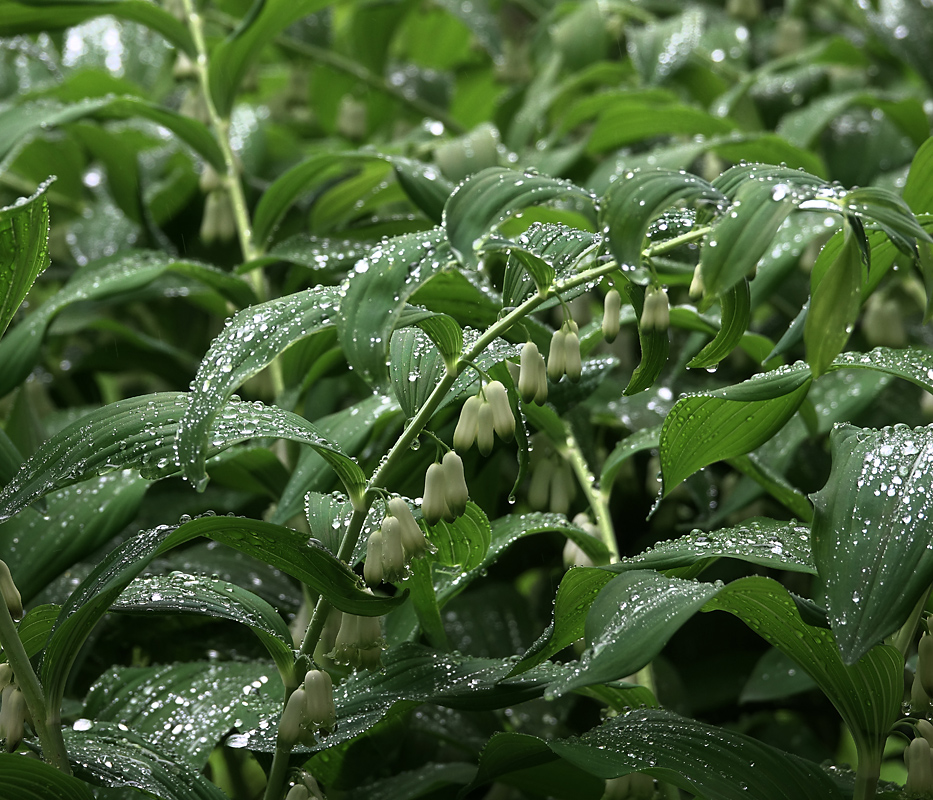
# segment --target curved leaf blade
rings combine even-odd
[[[721,326],[713,340],[688,362],[687,368],[707,368],[715,366],[732,352],[735,347],[740,343],[748,328],[751,316],[751,295],[747,280],[740,280],[721,295]]]
[[[92,800],[94,796],[88,785],[81,780],[65,774],[51,765],[37,759],[27,758],[4,752],[0,757],[0,784],[3,788],[5,800],[43,800],[54,797],[58,800]]]

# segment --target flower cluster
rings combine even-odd
[[[573,382],[578,381],[582,374],[582,362],[581,357],[578,325],[572,320],[567,319],[562,325],[552,336],[547,361],[547,377],[554,382],[560,381],[565,374]]]
[[[15,681],[11,667],[7,664],[2,664],[0,668],[0,739],[4,739],[4,745],[7,752],[11,753],[16,750],[23,738],[25,730],[24,726],[27,721],[31,722],[23,693]]]
[[[335,663],[358,669],[377,669],[381,667],[381,654],[384,642],[378,617],[366,617],[343,613],[340,626],[336,638],[334,651],[329,655]]]
[[[536,510],[547,510],[557,513],[566,514],[569,510],[572,502],[576,495],[576,481],[571,466],[556,454],[548,444],[538,443],[531,452],[531,477],[528,495],[529,505]]]
[[[911,712],[918,716],[926,715],[930,709],[933,696],[933,638],[924,630],[918,645],[918,659],[911,692]]]
[[[518,380],[518,392],[525,403],[534,403],[540,405],[546,401],[548,392],[547,383],[547,371],[544,359],[534,342],[529,341],[522,347],[520,362],[520,368]]]
[[[430,548],[406,501],[400,498],[393,498],[387,502],[387,513],[379,530],[372,533],[367,543],[367,554],[364,566],[364,580],[371,586],[376,586],[384,581],[393,582],[404,579],[407,575],[408,567],[412,559],[423,556]]]
[[[452,522],[465,511],[469,495],[465,479],[463,463],[455,451],[448,451],[440,463],[432,463],[426,471],[422,510],[423,517],[427,524],[433,525],[442,519],[447,522]]]
[[[453,438],[454,449],[463,452],[469,449],[475,442],[481,454],[485,456],[492,452],[495,433],[504,441],[510,441],[514,435],[515,421],[504,385],[498,381],[490,381],[474,396],[467,399],[462,408],[461,413]]]
[[[645,331],[665,331],[669,328],[670,320],[670,309],[669,302],[666,292],[662,287],[650,286],[646,291],[642,313],[640,321],[641,329]]]
[[[316,741],[314,734],[321,730],[333,731],[336,723],[336,714],[333,697],[333,685],[329,674],[321,670],[310,670],[305,674],[303,685],[294,690],[288,699],[279,724],[278,735],[282,742],[291,746],[299,742],[306,745],[313,745]]]

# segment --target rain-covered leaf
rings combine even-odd
[[[191,56],[196,56],[194,41],[186,25],[167,10],[147,0],[3,0],[0,12],[0,36],[7,37],[27,33],[65,29],[79,24],[89,19],[104,15],[113,16],[127,21],[140,23],[161,34],[170,42]]]
[[[549,742],[549,747],[558,755],[594,775],[607,779],[635,772],[644,772],[693,793],[719,800],[743,800],[752,796],[757,800],[785,800],[790,797],[806,800],[842,800],[843,795],[818,765],[772,747],[746,735],[683,717],[664,709],[637,709],[615,717],[579,737]]]
[[[467,4],[458,0],[438,0],[438,5],[466,25],[486,51],[496,60],[501,56],[502,48],[501,33],[495,16],[490,9],[486,0],[471,0]]]
[[[540,175],[495,167],[491,167],[469,177],[451,194],[445,206],[443,221],[454,254],[466,267],[475,269],[480,262],[476,252],[495,232],[497,227],[515,213],[530,206],[558,199],[564,200],[577,199],[589,205],[593,203],[593,197],[583,189],[567,181]]]
[[[172,755],[193,770],[202,771],[213,748],[234,726],[242,730],[256,725],[281,711],[283,688],[274,669],[269,663],[235,661],[215,662],[192,662],[144,667],[116,667],[103,674],[89,690],[83,711],[84,717],[95,722],[124,726]]]
[[[659,22],[652,22],[627,33],[626,41],[627,49],[632,61],[646,85],[660,84],[686,64],[692,52],[699,45],[706,15],[698,8],[689,8],[682,13]]]
[[[49,209],[46,194],[48,183],[44,183],[30,198],[23,198],[13,205],[0,209],[0,338],[4,333],[38,275],[48,267],[50,260],[48,249],[49,225]]]
[[[825,487],[814,496],[813,551],[818,571],[825,584],[827,610],[844,662],[853,664],[875,644],[901,627],[933,580],[933,559],[929,547],[930,494],[927,483],[933,449],[933,428],[910,429],[905,426],[873,430],[839,425],[831,435],[833,466]]]
[[[811,381],[810,369],[805,365],[799,364],[757,375],[748,381],[718,390],[684,397],[675,404],[663,423],[660,440],[660,460],[665,495],[695,471],[716,461],[731,458],[756,449],[782,428],[804,400]]]
[[[574,269],[582,269],[588,267],[587,250],[592,254],[593,245],[599,242],[599,238],[594,234],[565,225],[550,223],[535,223],[516,239],[518,246],[539,257],[548,267],[552,276],[550,280],[545,273],[534,279],[530,264],[520,258],[517,251],[508,258],[503,278],[503,306],[517,306],[536,293],[539,285],[548,286],[553,277],[561,278],[567,275]],[[553,301],[547,301],[538,308],[547,308]]]
[[[428,335],[440,352],[446,363],[453,365],[457,363],[463,348],[464,340],[463,331],[458,323],[451,317],[445,314],[435,314],[419,320],[416,324]]]
[[[633,270],[640,266],[645,239],[650,223],[663,212],[681,203],[695,203],[718,204],[726,202],[726,198],[705,181],[684,171],[659,170],[640,170],[626,173],[611,185],[600,207],[600,226],[608,231],[609,248],[622,270]]]
[[[742,339],[748,327],[751,315],[751,298],[748,281],[740,280],[721,295],[721,326],[714,339],[686,364],[690,368],[709,368],[715,366],[733,351]]]
[[[18,588],[26,601],[30,600],[61,573],[97,550],[123,529],[134,517],[149,484],[131,470],[95,477],[71,487],[61,489],[48,496],[44,514],[29,509],[0,524],[0,551],[15,577]]]
[[[613,681],[636,672],[650,662],[663,648],[672,635],[721,588],[721,584],[701,583],[663,576],[651,570],[632,570],[618,575],[602,588],[587,613],[584,627],[586,647],[575,670],[548,687],[548,696],[555,697],[579,687]]]
[[[408,299],[417,289],[445,267],[448,254],[445,234],[441,228],[426,232],[404,235],[378,245],[351,272],[335,318],[339,340],[349,363],[363,379],[374,385],[384,385],[388,379],[386,364],[390,338]]]
[[[667,362],[669,350],[669,333],[667,328],[660,329],[654,326],[647,328],[641,324],[646,292],[643,287],[627,281],[623,287],[638,319],[638,334],[641,353],[641,360],[633,372],[623,394],[628,395],[636,394],[649,388],[654,384]]]
[[[149,743],[143,736],[115,725],[100,722],[96,723],[78,721],[76,728],[64,731],[65,744],[75,775],[95,785],[115,787],[129,786],[163,800],[224,800],[227,796],[197,770],[179,764],[172,750],[166,751]]]
[[[471,763],[462,762],[440,763],[428,762],[417,768],[364,784],[351,791],[348,800],[414,800],[418,798],[434,796],[441,792],[454,792],[456,788],[470,782],[476,773],[476,766]]]
[[[933,393],[933,355],[928,348],[912,347],[901,349],[878,347],[866,353],[850,351],[841,354],[834,360],[829,369],[866,369],[904,379],[913,383],[928,391]]]
[[[161,105],[131,96],[107,96],[99,98],[87,98],[72,104],[64,104],[49,100],[41,100],[12,107],[0,112],[0,165],[8,158],[13,149],[25,142],[26,138],[55,127],[87,118],[102,120],[120,120],[142,117],[170,130],[209,162],[220,173],[226,172],[222,150],[208,128],[197,120],[170,110]]]
[[[426,333],[416,327],[407,327],[395,331],[392,335],[389,353],[389,371],[394,393],[405,414],[409,418],[414,417],[446,372],[446,365],[443,357]]]
[[[464,572],[477,567],[483,560],[490,546],[491,534],[489,521],[479,506],[472,502],[468,502],[466,512],[451,523],[441,520],[432,526],[426,526],[426,539],[438,549],[434,557],[437,562],[446,566],[459,566]]]
[[[195,262],[177,260],[164,253],[140,251],[121,254],[84,267],[61,289],[14,327],[0,342],[0,396],[5,395],[28,375],[38,360],[46,330],[52,321],[63,309],[77,302],[110,298],[147,286],[166,273],[175,273],[214,289],[226,298],[240,305],[247,305],[255,300],[254,293],[245,281],[217,268]]]
[[[226,619],[248,626],[261,641],[283,675],[288,675],[293,664],[290,632],[280,614],[267,602],[246,589],[214,577],[198,576],[177,572],[164,576],[137,577],[122,593],[110,608],[114,611],[161,614],[187,613]]]
[[[144,477],[155,479],[179,472],[176,430],[189,404],[190,396],[185,394],[157,393],[114,403],[84,416],[45,442],[0,493],[0,520],[5,520],[49,492],[116,469],[137,468]],[[283,438],[309,445],[325,459],[351,493],[360,493],[365,483],[365,476],[359,466],[334,443],[327,440],[313,425],[297,415],[274,406],[230,400],[224,407],[210,431],[210,455],[242,441],[266,437]]]
[[[904,201],[915,214],[933,212],[933,136],[924,142],[917,151],[912,161],[902,195]]]
[[[337,291],[331,287],[317,287],[244,309],[228,319],[221,334],[213,340],[192,383],[191,401],[180,424],[177,435],[179,459],[184,474],[197,488],[203,488],[207,480],[205,465],[209,434],[214,421],[232,394],[249,378],[261,371],[286,349],[297,341],[332,325],[331,315],[338,301]]]
[[[655,449],[659,446],[662,426],[658,425],[653,427],[635,431],[621,440],[613,449],[605,459],[599,481],[603,492],[608,493],[615,478],[627,459],[640,452]]]
[[[327,6],[327,0],[256,0],[238,27],[214,49],[210,56],[209,81],[211,96],[221,117],[228,118],[232,110],[241,81],[251,66],[259,57],[265,45],[292,23]]]
[[[794,660],[776,648],[771,648],[759,659],[744,686],[740,698],[740,703],[761,702],[780,700],[816,688],[816,683]]]
[[[4,800],[69,800],[91,800],[94,796],[89,786],[81,780],[65,774],[55,767],[38,759],[25,758],[18,754],[4,753],[0,755],[0,784],[3,788]]]

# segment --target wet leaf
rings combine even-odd
[[[557,199],[578,199],[592,206],[593,198],[589,193],[568,181],[495,167],[491,167],[471,176],[457,187],[448,199],[444,209],[443,222],[454,254],[467,268],[476,269],[480,261],[476,253],[495,232],[497,228],[513,214],[527,207]]]
[[[153,576],[137,578],[124,590],[111,607],[112,611],[148,614],[186,613],[230,620],[248,626],[266,648],[282,675],[289,676],[294,662],[289,629],[279,613],[267,602],[246,589],[214,577],[198,576],[177,572],[164,576]]]
[[[860,429],[850,425],[839,425],[831,434],[833,465],[826,486],[814,496],[813,553],[820,576],[825,583],[828,614],[845,663],[854,663],[878,642],[901,627],[933,580],[933,555],[930,551],[929,517],[932,500],[928,492],[928,477],[933,450],[933,429],[897,426],[880,430]]]
[[[637,453],[658,448],[662,426],[658,425],[653,427],[635,431],[621,440],[608,455],[603,465],[599,483],[603,492],[608,493],[619,471],[626,460]]]
[[[927,348],[915,347],[900,349],[880,347],[865,353],[851,351],[840,354],[833,362],[829,369],[866,369],[904,379],[913,383],[928,391],[933,392],[933,354]]]
[[[721,326],[714,339],[686,364],[688,368],[707,368],[715,366],[732,352],[735,347],[740,343],[748,328],[751,316],[751,296],[747,280],[740,280],[721,295]]]
[[[23,198],[13,205],[0,209],[0,338],[3,335],[36,279],[51,263],[48,250],[49,226],[49,208],[45,192],[49,184],[45,182],[30,198]]]
[[[744,686],[740,698],[740,703],[765,702],[784,699],[817,687],[815,681],[788,656],[776,648],[771,648],[760,658]]]
[[[913,158],[902,195],[904,201],[915,214],[933,212],[933,138],[928,138],[919,148]]]
[[[33,657],[43,649],[61,608],[54,604],[45,604],[31,608],[17,626],[19,636],[28,657]],[[0,661],[6,661],[6,656],[0,649]]]
[[[811,800],[842,800],[842,794],[818,765],[772,747],[743,734],[688,719],[665,709],[637,709],[615,717],[580,737],[549,742],[551,750],[593,775],[606,779],[640,771],[690,792],[723,800],[744,800],[750,796],[760,800],[784,800],[789,797]]]
[[[501,35],[496,18],[490,9],[486,0],[471,0],[466,4],[457,0],[438,0],[438,5],[466,25],[486,51],[495,59],[500,58],[502,49]]]
[[[53,797],[57,800],[91,800],[94,796],[89,786],[77,778],[66,775],[60,770],[45,762],[4,752],[0,757],[0,783],[3,787],[5,800],[46,800]]]
[[[446,372],[446,365],[443,357],[426,333],[417,328],[410,327],[394,331],[392,335],[389,354],[389,369],[392,386],[396,397],[407,418],[414,417]]]
[[[657,327],[645,328],[641,323],[646,293],[643,287],[627,281],[624,286],[624,290],[634,310],[638,328],[639,343],[641,350],[641,359],[623,392],[624,395],[633,395],[650,388],[656,381],[667,362],[669,350],[669,333],[667,328],[659,329]]]
[[[415,769],[406,771],[371,783],[366,783],[351,791],[348,800],[412,800],[442,792],[454,792],[456,788],[470,782],[476,772],[476,765],[464,762],[440,763],[429,762]]]
[[[95,722],[127,727],[193,770],[202,771],[212,750],[232,728],[247,729],[281,712],[283,692],[281,683],[270,663],[233,661],[209,662],[192,662],[144,667],[116,667],[103,674],[89,690],[82,714]]]
[[[653,22],[627,32],[626,43],[632,61],[646,85],[659,85],[684,66],[693,51],[699,44],[705,21],[704,12],[697,8],[690,8],[682,13],[659,22]]]
[[[804,400],[811,382],[810,371],[806,365],[799,363],[793,366],[762,373],[743,383],[710,392],[684,397],[675,404],[663,423],[660,440],[660,457],[664,496],[696,470],[716,461],[735,457],[756,449],[779,431]]]
[[[241,24],[217,46],[210,55],[209,83],[211,95],[221,118],[229,118],[241,81],[249,69],[259,57],[265,45],[292,23],[327,6],[326,0],[255,0]]]
[[[142,736],[107,723],[96,723],[83,730],[64,730],[65,744],[76,776],[96,785],[116,787],[130,786],[164,800],[223,800],[227,796],[198,771],[178,764],[175,755],[152,745]]]
[[[468,502],[466,512],[451,523],[441,520],[431,527],[424,524],[427,540],[438,549],[434,557],[437,562],[446,566],[459,566],[464,572],[477,567],[483,560],[490,546],[491,536],[490,523],[483,511],[474,502]]]
[[[194,43],[187,26],[166,10],[146,0],[18,0],[14,2],[3,2],[3,8],[0,14],[0,35],[5,37],[28,33],[66,29],[98,16],[107,15],[128,21],[140,23],[161,34],[171,43],[193,57],[197,54]]]
[[[197,488],[203,488],[207,481],[205,465],[211,427],[231,395],[248,379],[257,374],[295,342],[333,325],[331,317],[339,298],[333,287],[317,287],[244,309],[228,319],[222,333],[216,337],[202,360],[192,384],[191,400],[179,427],[177,436],[179,459],[184,474]]]

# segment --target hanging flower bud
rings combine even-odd
[[[543,357],[534,342],[528,341],[523,347],[521,353],[521,363],[518,381],[518,390],[520,395],[525,403],[533,402],[539,405],[543,404],[547,398],[547,368]]]
[[[409,560],[423,556],[427,552],[433,552],[433,548],[426,540],[407,503],[402,498],[392,498],[388,503],[388,511],[399,520],[402,546],[405,554]]]
[[[483,402],[479,409],[478,422],[478,426],[476,438],[477,447],[482,456],[486,456],[490,454],[494,446],[494,437],[495,431],[494,412],[491,404],[487,402]]]
[[[404,580],[407,576],[407,561],[403,547],[402,532],[402,523],[400,519],[394,516],[386,516],[383,521],[380,530],[382,537],[382,553],[381,564],[384,580],[390,582]]]
[[[286,800],[309,800],[310,796],[308,789],[302,784],[294,784],[289,790],[286,796]]]
[[[911,741],[905,752],[904,756],[908,771],[907,781],[905,787],[909,794],[927,794],[933,791],[933,755],[930,744],[921,736]]]
[[[278,739],[287,746],[293,746],[301,738],[306,720],[306,694],[304,689],[300,687],[292,692],[286,704],[278,726]]]
[[[495,432],[503,441],[510,442],[514,435],[515,421],[505,387],[500,381],[492,381],[485,386],[485,398],[492,409]]]
[[[228,192],[222,189],[210,192],[207,196],[205,203],[200,232],[201,239],[206,244],[210,244],[216,241],[223,243],[229,241],[236,236],[236,225],[233,208]]]
[[[0,695],[0,734],[0,738],[5,738],[5,750],[10,753],[16,750],[24,736],[24,726],[27,710],[25,699],[19,687],[14,684],[9,684]]]
[[[463,405],[453,437],[453,445],[456,450],[465,451],[471,447],[476,439],[478,431],[478,417],[480,408],[483,404],[482,399],[478,394],[467,399]]]
[[[224,187],[224,179],[210,164],[205,163],[199,178],[199,187],[203,193],[208,194],[212,192],[220,190]]]
[[[695,269],[689,289],[689,298],[695,301],[701,299],[705,292],[705,285],[701,273],[700,264]]]
[[[554,462],[548,458],[544,458],[533,467],[528,494],[528,502],[532,509],[542,511],[548,508],[551,479],[556,469]]]
[[[19,620],[23,615],[23,605],[21,595],[14,582],[8,566],[4,561],[0,560],[0,595],[9,610],[10,614],[14,620]]]
[[[602,331],[605,340],[610,343],[614,341],[620,330],[621,294],[614,288],[608,291],[604,300],[604,314],[602,324]]]
[[[454,518],[458,517],[464,513],[469,497],[469,492],[465,479],[463,461],[455,451],[448,451],[443,458],[441,465],[443,469],[446,493],[446,502],[449,509]]]
[[[442,519],[446,521],[451,521],[455,518],[450,510],[446,501],[446,490],[444,469],[441,464],[435,462],[428,467],[425,476],[425,485],[422,506],[422,515],[427,524],[433,525]]]
[[[357,669],[361,668],[374,669],[381,667],[381,652],[384,641],[378,617],[365,617],[344,613],[339,631],[337,635],[334,651],[331,656],[335,663],[346,665]]]
[[[9,664],[3,663],[5,664],[0,664],[0,693],[8,686],[13,683],[14,675],[12,669]]]
[[[575,330],[571,330],[567,334],[564,340],[564,358],[565,362],[564,366],[567,377],[573,382],[579,381],[582,375],[582,362],[579,337]]]
[[[924,690],[928,696],[933,697],[933,637],[928,633],[924,632],[918,644],[918,656],[916,673],[919,678]]]
[[[548,353],[547,364],[547,376],[551,381],[556,382],[560,381],[564,374],[566,362],[564,344],[567,334],[562,326],[560,329],[556,330],[552,336]]]
[[[333,693],[333,684],[330,676],[327,672],[320,670],[309,670],[305,675],[303,686],[306,699],[306,716],[308,725],[318,729],[322,728],[332,731],[336,723],[336,714]]]
[[[661,287],[649,286],[646,292],[642,314],[640,322],[643,331],[666,331],[669,327],[669,302],[665,290]]]
[[[917,720],[914,724],[916,731],[933,746],[933,725],[927,720],[922,718]]]
[[[567,462],[563,461],[552,472],[549,489],[550,500],[549,505],[551,511],[555,513],[566,514],[569,510],[572,502],[576,496],[576,484],[575,477],[571,468]]]
[[[915,673],[911,688],[910,710],[912,715],[920,717],[926,715],[930,708],[931,702],[931,697],[924,691],[918,672]]]
[[[594,562],[578,544],[573,540],[568,538],[563,549],[563,560],[566,567],[582,566],[589,567],[594,566]],[[590,536],[599,537],[599,529],[592,523],[586,513],[579,513],[573,518],[572,523],[587,532]]]
[[[382,566],[382,558],[383,548],[381,531],[375,531],[370,534],[367,544],[367,552],[364,564],[364,579],[369,586],[376,586],[382,583],[384,576]]]

